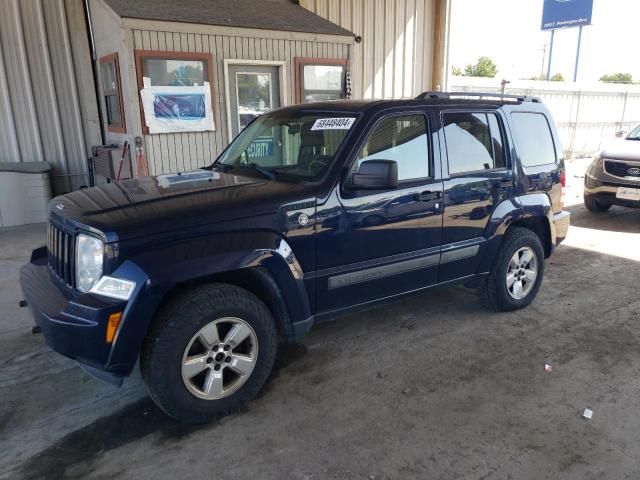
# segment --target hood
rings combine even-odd
[[[58,223],[95,228],[107,234],[108,241],[122,240],[166,231],[251,217],[256,217],[276,212],[281,206],[304,196],[312,188],[301,184],[279,182],[205,170],[197,170],[192,172],[135,179],[80,190],[54,198],[49,205],[49,216]]]
[[[602,150],[601,155],[604,158],[610,158],[615,159],[636,161],[640,162],[640,141],[636,140],[622,139],[612,143]]]

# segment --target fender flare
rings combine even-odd
[[[134,265],[138,274],[138,280],[143,280],[144,287],[125,312],[107,362],[104,369],[123,375],[128,375],[134,367],[145,337],[157,311],[167,294],[180,285],[192,281],[201,281],[213,276],[230,273],[241,273],[243,269],[261,270],[273,280],[280,292],[288,292],[279,298],[284,304],[288,318],[279,320],[285,322],[284,329],[287,336],[292,335],[293,324],[311,318],[311,308],[303,277],[303,271],[291,248],[284,238],[273,235],[266,236],[272,241],[260,248],[230,251],[208,255],[197,255],[192,252],[206,252],[210,249],[189,248],[185,250],[188,254],[165,263],[149,262],[151,255],[141,255],[125,262],[111,275],[118,277],[127,278],[126,274]],[[265,235],[257,235],[254,240],[265,239]],[[153,257],[157,259],[158,250]]]
[[[477,273],[484,273],[489,271],[501,245],[503,236],[511,225],[519,221],[536,218],[544,218],[546,223],[549,227],[551,245],[555,245],[555,231],[553,223],[553,211],[550,197],[545,193],[534,193],[519,196],[502,201],[493,211],[484,232],[484,237],[486,241],[486,246],[484,254],[478,265]]]

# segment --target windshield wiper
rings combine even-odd
[[[276,180],[277,177],[275,172],[271,170],[261,166],[255,163],[251,163],[246,166],[260,173],[266,178],[272,180]]]
[[[231,164],[227,164],[220,162],[218,162],[213,164],[213,168],[215,168],[223,171],[223,172],[234,168],[235,167]]]

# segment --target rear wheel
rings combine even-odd
[[[276,328],[271,314],[263,302],[250,292],[234,286],[222,284],[209,284],[200,286],[175,298],[160,313],[144,344],[141,356],[141,372],[151,397],[158,406],[175,419],[190,423],[201,423],[238,409],[257,394],[269,375],[275,359],[277,344]]]
[[[605,203],[600,201],[596,198],[590,195],[584,195],[584,203],[587,209],[592,212],[604,212],[610,209],[612,205],[609,203]]]
[[[542,244],[538,236],[529,229],[518,227],[513,227],[507,231],[503,243],[488,277],[479,292],[482,303],[487,307],[497,311],[509,311],[523,308],[531,303],[537,294],[543,278],[544,270],[544,252]]]

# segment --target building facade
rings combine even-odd
[[[134,2],[119,0],[6,0],[9,14],[0,17],[0,161],[47,161],[53,165],[53,187],[56,194],[89,184],[87,165],[94,145],[129,145],[130,175],[155,174],[191,170],[212,162],[231,140],[254,116],[270,109],[294,103],[336,98],[407,98],[441,85],[448,0],[262,0],[258,2],[223,0],[187,0],[177,7],[169,0]],[[121,153],[114,149],[114,162]]]

